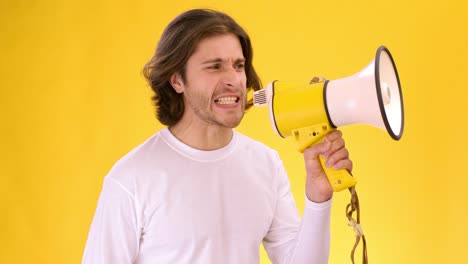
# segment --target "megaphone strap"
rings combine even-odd
[[[351,219],[348,224],[348,226],[353,227],[355,234],[355,235],[360,237],[364,235],[361,225],[358,223],[353,219]]]
[[[353,227],[355,233],[356,239],[350,256],[353,264],[355,264],[354,254],[357,247],[362,237],[363,245],[362,264],[368,264],[367,245],[366,241],[360,222],[360,212],[359,201],[357,193],[354,186],[349,189],[351,195],[351,199],[350,203],[346,207],[346,215],[349,221],[348,224],[349,226]],[[353,218],[353,213],[356,212],[356,219]]]

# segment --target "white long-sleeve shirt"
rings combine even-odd
[[[86,264],[152,263],[200,263],[204,264],[217,263],[259,263],[259,246],[263,243],[272,263],[328,263],[331,201],[319,204],[306,200],[302,222],[295,205],[285,170],[277,153],[264,145],[235,131],[231,142],[224,148],[212,151],[203,151],[192,148],[177,140],[166,127],[118,161],[106,177],[89,234],[82,262]]]

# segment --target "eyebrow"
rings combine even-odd
[[[202,64],[219,63],[223,62],[223,59],[219,58],[215,58],[213,59],[209,59],[205,61],[202,62]],[[246,59],[244,58],[239,58],[235,60],[235,63],[242,63],[246,61]]]

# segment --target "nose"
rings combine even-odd
[[[223,82],[226,86],[230,87],[234,87],[239,85],[240,83],[241,77],[244,73],[243,71],[241,72],[237,70],[233,67],[227,67],[224,72],[223,77]]]

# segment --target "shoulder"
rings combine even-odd
[[[164,141],[161,136],[159,131],[142,143],[134,148],[117,161],[113,166],[106,177],[113,180],[130,189],[134,185],[135,177],[138,175],[144,175],[145,171],[150,171],[151,166],[155,161],[154,157],[156,153],[160,152],[164,145]]]

